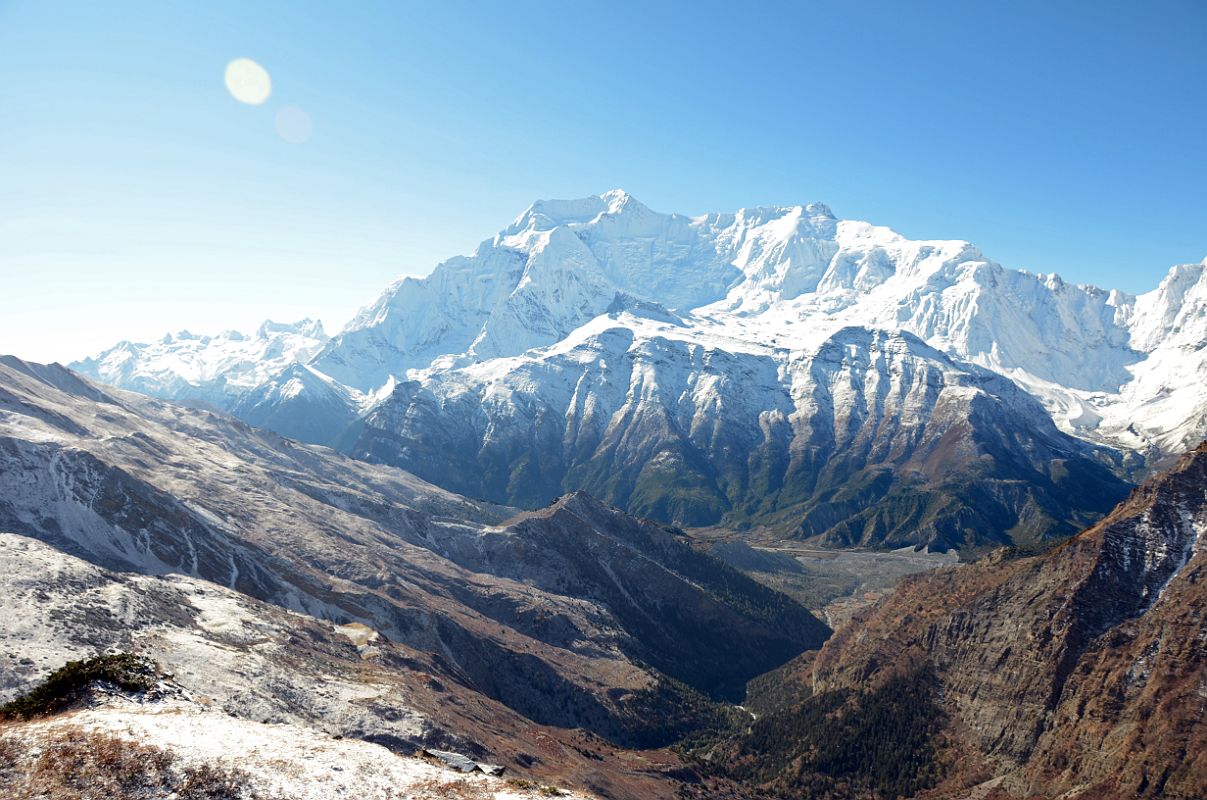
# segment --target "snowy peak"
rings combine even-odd
[[[182,332],[155,345],[122,345],[77,366],[95,378],[174,398],[204,390],[210,400],[229,408],[233,397],[264,384],[292,363],[305,363],[358,394],[380,396],[381,387],[446,370],[534,353],[552,354],[603,318],[613,327],[631,329],[635,341],[662,325],[661,335],[737,353],[763,353],[769,348],[812,353],[838,331],[852,327],[911,333],[947,357],[994,371],[1037,397],[1061,429],[1099,444],[1165,452],[1182,449],[1185,439],[1207,430],[1207,416],[1193,384],[1207,369],[1207,283],[1204,264],[1175,267],[1158,289],[1139,297],[1002,267],[965,240],[910,240],[889,228],[862,221],[842,220],[822,203],[758,207],[694,216],[654,211],[621,189],[578,199],[537,201],[471,255],[447,259],[423,279],[407,278],[392,284],[332,339],[310,319],[293,325],[265,324],[250,341],[230,332],[211,339]],[[1143,421],[1147,414],[1178,434],[1170,445]]]
[[[240,395],[230,407],[231,413],[249,424],[265,428],[303,442],[325,445],[332,445],[340,433],[355,422],[358,411],[366,402],[366,398],[310,366],[295,362],[286,367],[282,372]]]
[[[170,399],[204,402],[226,408],[241,393],[260,385],[289,365],[310,360],[328,339],[319,321],[305,319],[295,323],[263,322],[253,338],[229,329],[215,336],[200,336],[184,331],[149,344],[122,342],[92,358],[72,364],[73,369],[91,378],[113,385]]]
[[[1207,328],[1207,258],[1201,263],[1174,266],[1155,290],[1135,299],[1135,313],[1131,326],[1133,342],[1138,349],[1149,352],[1157,348],[1167,339],[1188,337],[1199,340],[1200,345],[1207,344],[1202,338]]]
[[[506,237],[514,236],[524,231],[531,230],[543,231],[566,225],[580,225],[598,221],[602,215],[638,217],[655,214],[651,210],[623,189],[615,189],[598,195],[570,200],[557,199],[536,201],[499,235]]]
[[[453,357],[456,363],[517,355],[529,349],[553,344],[596,316],[606,313],[618,293],[680,313],[723,300],[735,284],[760,280],[766,274],[772,295],[813,290],[837,247],[833,243],[838,223],[825,205],[754,209],[730,214],[693,217],[655,212],[621,189],[599,195],[573,200],[543,200],[535,203],[499,234],[481,244],[474,255],[444,261],[427,279],[396,282],[336,337],[315,362],[320,369],[364,392],[373,390],[391,376],[402,379],[408,370],[425,368],[439,357]],[[799,280],[784,276],[800,263],[817,273]]]
[[[295,323],[278,323],[271,320],[265,320],[257,330],[257,338],[264,339],[270,339],[277,335],[283,334],[300,336],[317,341],[324,342],[330,338],[326,333],[320,320],[305,318]]]

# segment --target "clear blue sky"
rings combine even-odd
[[[184,328],[204,333],[311,315],[336,328],[399,274],[426,274],[440,259],[472,249],[539,197],[576,197],[623,186],[655,209],[690,213],[822,200],[842,216],[886,224],[912,237],[968,238],[1001,263],[1137,292],[1153,287],[1171,263],[1200,261],[1207,247],[1207,2],[985,2],[585,3],[12,2],[0,2],[0,351],[42,360],[75,358],[125,338],[143,340]],[[271,72],[274,94],[261,106],[238,104],[223,87],[224,66],[245,55]],[[274,130],[275,115],[286,105],[302,109],[313,122],[307,142],[287,143]]]

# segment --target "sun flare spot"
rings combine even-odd
[[[293,106],[287,106],[278,111],[275,118],[275,127],[278,134],[285,141],[296,144],[303,143],[309,139],[312,132],[312,124],[310,116],[300,108]]]
[[[264,103],[271,95],[271,80],[268,72],[258,63],[248,58],[237,58],[228,63],[224,78],[227,89],[236,100],[245,104],[258,105]]]

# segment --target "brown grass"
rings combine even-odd
[[[422,781],[407,788],[406,798],[448,798],[448,800],[489,800],[494,797],[494,789],[481,783],[462,780],[454,780],[447,782],[435,778]]]
[[[107,734],[71,728],[56,733],[53,740],[40,742],[41,752],[13,736],[0,736],[0,796],[15,800],[148,800],[173,794],[179,800],[260,800],[248,787],[248,776],[239,770],[180,764],[172,754],[158,747],[136,743]]]

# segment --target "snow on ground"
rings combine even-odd
[[[424,730],[424,716],[409,707],[403,691],[336,662],[310,661],[291,642],[291,633],[326,628],[328,624],[258,602],[223,587],[181,575],[149,576],[110,572],[28,537],[0,532],[0,676],[0,701],[8,700],[66,662],[108,651],[146,652],[197,697],[250,718],[306,723],[296,709],[309,708],[311,724],[339,730],[365,730],[400,738],[418,738]],[[390,707],[390,719],[383,719],[371,709],[375,702]],[[376,634],[365,628],[366,646]],[[372,652],[362,647],[362,657]]]
[[[106,698],[100,705],[47,719],[0,728],[0,737],[18,736],[26,746],[37,747],[72,729],[109,734],[139,744],[160,747],[176,757],[182,765],[216,767],[240,770],[252,778],[248,788],[263,796],[294,800],[385,800],[443,798],[464,798],[476,800],[514,800],[541,796],[539,787],[522,788],[521,784],[476,773],[464,774],[419,758],[398,755],[377,744],[356,740],[334,738],[324,733],[291,724],[265,724],[242,719],[180,699],[143,703],[117,695]],[[587,796],[565,792],[562,796],[581,800]]]

